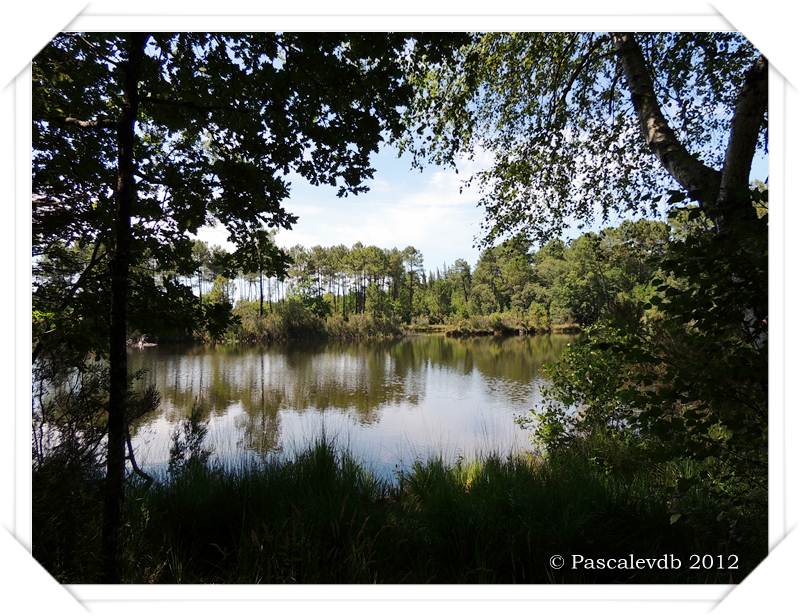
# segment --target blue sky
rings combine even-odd
[[[460,162],[458,175],[454,170],[427,166],[423,172],[411,170],[411,157],[398,158],[396,149],[385,145],[371,160],[376,171],[368,193],[338,199],[335,188],[327,186],[312,186],[300,178],[292,179],[291,197],[283,203],[287,210],[300,217],[292,230],[278,232],[277,243],[284,247],[300,244],[306,246],[343,244],[350,246],[358,241],[387,248],[412,245],[423,252],[426,268],[433,269],[462,257],[475,264],[479,251],[472,246],[484,213],[476,207],[480,196],[476,190],[459,190],[463,180],[480,166],[488,164],[488,159]],[[226,245],[227,232],[221,228],[200,230],[199,238],[214,244]]]
[[[474,161],[460,160],[458,175],[451,169],[427,166],[423,172],[412,170],[409,156],[398,158],[396,149],[386,145],[373,157],[374,179],[369,182],[369,193],[339,199],[334,188],[325,186],[312,186],[300,178],[293,180],[290,198],[284,204],[287,210],[300,217],[291,231],[280,231],[276,242],[284,248],[297,244],[307,246],[344,244],[349,246],[359,241],[385,248],[414,246],[423,252],[425,269],[435,269],[463,257],[474,266],[480,252],[473,245],[483,219],[483,211],[477,207],[479,196],[477,189],[460,189],[464,180],[475,171],[490,164],[489,156],[477,154]],[[212,244],[226,245],[227,232],[222,228],[200,229],[199,237]],[[751,178],[764,180],[768,175],[767,157],[762,153],[755,159]],[[566,235],[573,238],[580,232],[573,230]]]

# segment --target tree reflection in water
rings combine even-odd
[[[526,445],[526,438],[513,423],[514,417],[530,409],[540,390],[542,364],[555,360],[572,337],[555,335],[527,337],[454,339],[436,335],[424,335],[389,341],[298,343],[257,347],[229,347],[155,348],[130,351],[130,370],[147,369],[142,385],[155,384],[163,399],[158,414],[142,419],[135,428],[134,438],[144,465],[164,464],[170,427],[189,414],[196,400],[202,408],[216,456],[227,462],[284,451],[320,436],[322,430],[365,460],[381,467],[436,453],[449,457],[491,450],[503,453]]]

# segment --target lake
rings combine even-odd
[[[208,425],[207,443],[213,450],[212,458],[224,464],[235,464],[272,456],[290,455],[323,435],[349,450],[376,473],[386,477],[417,459],[440,455],[447,461],[493,452],[505,454],[530,448],[530,434],[515,424],[515,417],[526,414],[541,398],[542,364],[554,361],[573,337],[562,335],[454,339],[438,335],[418,335],[390,341],[299,343],[253,347],[159,347],[129,350],[130,371],[145,370],[141,383],[155,385],[162,396],[159,410],[131,428],[138,462],[153,472],[164,468],[168,460],[171,435],[176,425],[198,404]]]

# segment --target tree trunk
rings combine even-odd
[[[263,271],[259,270],[259,317],[263,317],[264,296],[263,287]]]
[[[414,287],[413,280],[414,276],[413,271],[413,265],[409,270],[409,311],[407,321],[408,325],[412,322],[413,318],[413,301]]]
[[[750,192],[750,173],[759,135],[768,105],[768,65],[765,57],[761,55],[747,72],[742,89],[739,93],[728,140],[716,208],[718,216],[724,222],[747,216],[754,217]]]
[[[135,127],[139,104],[138,87],[146,37],[143,33],[129,34],[127,59],[120,67],[121,88],[123,92],[123,107],[118,121],[117,132],[118,153],[116,187],[116,213],[114,223],[114,252],[110,263],[111,277],[111,301],[109,365],[109,393],[107,439],[107,472],[102,534],[103,582],[117,584],[120,580],[120,537],[124,491],[126,415],[126,405],[128,393],[127,356],[127,308],[129,281],[131,226],[131,215],[135,198],[134,155]]]
[[[612,37],[620,63],[626,78],[633,106],[638,118],[643,139],[665,169],[687,192],[689,196],[706,205],[714,205],[720,184],[720,172],[705,165],[682,144],[662,113],[648,65],[634,33],[626,33],[613,33]]]
[[[734,219],[754,216],[749,189],[749,176],[760,130],[767,110],[768,94],[768,65],[765,57],[761,54],[749,69],[737,98],[724,162],[721,171],[709,168],[697,157],[691,154],[679,140],[663,114],[656,96],[651,74],[641,48],[633,33],[613,33],[612,38],[631,93],[631,100],[638,118],[643,138],[661,164],[687,192],[691,198],[696,199],[716,222],[719,230],[724,231]]]

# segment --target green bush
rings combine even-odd
[[[550,330],[550,322],[547,309],[542,303],[532,302],[529,308],[527,318],[527,325],[528,329],[537,332],[546,332]]]
[[[228,338],[240,342],[264,342],[311,338],[358,339],[395,337],[403,334],[395,319],[367,314],[353,314],[346,319],[339,315],[330,315],[323,319],[310,310],[300,299],[290,298],[274,305],[272,310],[259,317],[258,302],[239,302],[234,311],[238,320],[234,328],[229,331]]]
[[[326,320],[326,329],[327,335],[333,338],[346,339],[389,338],[402,335],[402,331],[395,321],[387,319],[382,319],[366,314],[351,315],[347,320],[338,315],[330,317]]]
[[[238,317],[239,323],[229,330],[229,337],[241,342],[265,342],[325,336],[325,322],[305,306],[301,300],[291,297],[276,304],[262,316],[259,316],[259,302],[239,302],[234,310],[234,315]]]

